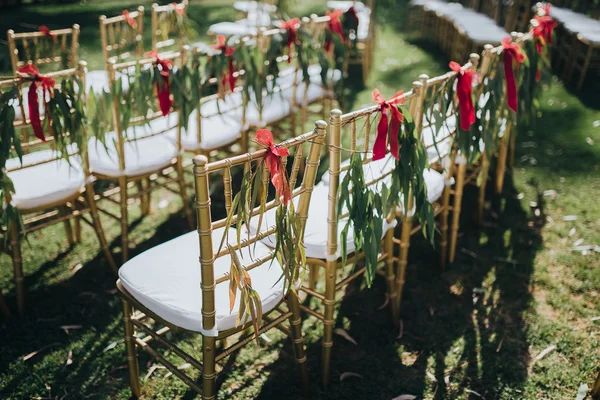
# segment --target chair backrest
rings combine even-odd
[[[99,17],[101,40],[104,59],[107,66],[110,61],[120,62],[129,59],[141,58],[144,54],[143,37],[143,21],[144,9],[141,5],[136,11],[130,12],[124,10],[123,14],[109,18],[103,15]]]
[[[42,69],[49,69],[54,71],[77,67],[78,57],[78,44],[80,29],[79,25],[74,24],[72,28],[33,32],[16,33],[12,30],[7,31],[8,42],[13,72],[16,73],[17,69],[28,63],[32,63]]]
[[[500,12],[501,0],[486,0],[481,2],[480,9],[479,11],[494,20],[498,22],[500,17]]]
[[[32,80],[27,76],[21,74],[13,79],[4,80],[0,81],[0,92],[4,93],[17,87],[17,95],[12,105],[15,109],[14,129],[20,140],[20,150],[25,156],[22,164],[16,160],[6,165],[7,171],[10,172],[48,163],[61,158],[65,159],[78,154],[82,155],[83,163],[82,167],[85,175],[89,176],[89,167],[85,148],[87,144],[85,123],[83,121],[83,107],[85,103],[85,79],[87,63],[80,61],[77,67],[42,75],[55,80],[55,88],[60,89],[63,94],[59,100],[55,91],[52,101],[56,103],[50,107],[72,106],[74,110],[68,121],[60,116],[60,126],[51,126],[45,122],[47,109],[44,105],[45,101],[49,100],[49,96],[42,93],[42,88],[38,85],[37,94],[39,105],[41,126],[45,137],[45,142],[33,136],[31,116],[29,114],[27,96],[23,93],[29,93]],[[40,156],[28,158],[27,154],[39,152]],[[69,126],[76,126],[77,134],[69,130]],[[13,148],[14,154],[18,154],[17,149]],[[73,104],[76,100],[80,104]],[[64,100],[65,104],[61,104]]]
[[[112,103],[113,127],[116,134],[120,170],[125,170],[124,146],[126,141],[132,142],[149,137],[163,134],[173,129],[177,129],[177,148],[181,150],[181,130],[182,124],[179,113],[173,112],[163,117],[157,98],[149,100],[152,104],[149,110],[143,110],[146,104],[140,109],[132,108],[132,114],[126,122],[131,129],[124,129],[122,119],[127,117],[122,111],[124,98],[112,97]],[[141,88],[145,92],[154,93],[154,84],[152,79],[141,79],[140,74],[152,69],[154,74],[157,73],[155,68],[156,58],[147,56],[138,60],[119,63],[109,59],[108,67],[109,85],[112,93],[119,92],[127,93],[126,96],[133,96],[135,91],[131,89],[134,81],[143,82],[153,87]],[[186,65],[189,51],[189,47],[185,46],[181,51],[158,54],[161,60],[170,61],[174,68]],[[166,119],[166,123],[161,125],[160,129],[156,128],[148,129],[147,125],[160,118]],[[118,84],[122,84],[123,80],[127,80],[130,85],[127,91],[112,90]],[[131,102],[131,98],[126,98],[125,102]],[[133,134],[130,133],[133,128]]]
[[[156,3],[152,4],[152,12],[151,16],[152,26],[152,48],[160,50],[167,47],[176,45],[181,48],[185,44],[185,34],[183,26],[187,13],[188,0],[182,0],[181,3],[174,3],[160,6]]]
[[[504,10],[503,14],[505,14],[504,27],[507,32],[524,32],[526,31],[532,16],[532,0],[513,0],[504,6]]]
[[[229,284],[230,274],[215,276],[214,261],[221,257],[229,257],[229,251],[226,245],[218,251],[219,243],[214,243],[212,232],[217,229],[225,228],[229,225],[241,224],[244,217],[231,210],[234,199],[232,187],[232,176],[249,172],[257,173],[259,165],[263,165],[267,150],[264,149],[210,163],[205,156],[195,156],[194,166],[197,218],[201,258],[201,276],[203,327],[206,331],[216,328],[215,313],[215,293],[216,285]],[[294,238],[301,244],[303,240],[303,228],[307,218],[309,205],[327,125],[324,121],[317,121],[313,132],[302,135],[286,141],[276,146],[289,149],[293,162],[289,179],[289,184],[294,197],[299,197],[295,211],[301,226],[299,237]],[[261,239],[275,234],[276,226],[269,226],[268,229],[250,234],[244,234],[239,242],[233,233],[225,241],[241,254],[252,250],[252,245]],[[243,268],[247,271],[269,262],[276,256],[273,251],[264,257],[245,257]],[[211,210],[211,194],[215,184],[210,181],[211,175],[222,177],[224,201],[214,202]],[[265,195],[269,192],[270,186],[267,168],[262,168],[263,173],[257,177],[259,184],[258,190]],[[277,207],[281,203],[277,192],[274,200],[264,204],[264,211]],[[260,206],[249,204],[253,218],[259,218]],[[304,175],[300,187],[295,188],[300,170],[304,170]],[[308,153],[305,159],[303,153],[308,146]],[[282,159],[285,168],[287,157]],[[250,198],[255,198],[253,192]]]

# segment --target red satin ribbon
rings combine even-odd
[[[324,46],[325,51],[329,52],[332,50],[333,40],[333,35],[336,34],[340,36],[342,43],[345,43],[345,36],[340,18],[343,13],[341,10],[337,9],[332,12],[327,11],[326,15],[330,17],[330,20],[328,24],[328,28],[330,32],[326,37],[325,41]]]
[[[221,35],[217,35],[217,43],[210,45],[212,49],[221,51],[224,56],[229,58],[228,63],[228,73],[224,71],[221,80],[221,86],[223,90],[227,90],[225,89],[228,82],[231,91],[234,91],[236,79],[234,75],[235,69],[233,59],[232,57],[235,52],[235,48],[227,46],[226,40],[225,36]]]
[[[475,70],[464,70],[457,62],[451,61],[449,66],[453,71],[457,72],[457,88],[456,90],[459,103],[460,113],[460,121],[461,129],[465,131],[469,131],[471,126],[475,121],[475,112],[472,94],[473,89],[472,84],[473,78],[475,74]]]
[[[552,3],[541,3],[538,8],[538,12],[542,14],[544,16],[550,16],[551,4]]]
[[[511,39],[508,37],[502,41],[503,50],[504,70],[506,79],[507,99],[508,107],[512,110],[516,112],[517,110],[518,97],[516,80],[514,72],[514,68],[516,67],[525,60],[525,56],[521,51],[520,46],[516,43],[511,43]]]
[[[537,23],[532,29],[532,33],[536,41],[536,47],[539,54],[541,54],[543,46],[547,44],[551,46],[553,45],[553,31],[558,25],[556,21],[552,18],[548,16],[537,16],[534,18]]]
[[[404,95],[403,91],[398,91],[393,97],[386,101],[377,88],[372,91],[372,97],[373,101],[378,102],[380,106],[381,118],[377,128],[377,134],[373,149],[373,161],[381,159],[385,157],[387,150],[387,143],[389,135],[389,144],[390,152],[394,158],[399,159],[399,152],[398,131],[400,124],[403,120],[403,116],[396,106],[404,102]],[[391,109],[391,118],[388,131],[388,121],[387,110]]]
[[[261,129],[256,132],[254,140],[259,144],[267,148],[267,153],[265,157],[265,163],[269,172],[272,184],[283,198],[282,203],[286,206],[292,198],[291,191],[286,176],[281,157],[285,157],[289,156],[289,149],[282,147],[275,146],[272,134],[269,130]]]
[[[50,38],[55,38],[56,36],[56,34],[52,33],[50,29],[45,25],[42,25],[38,27],[38,30],[46,36]]]
[[[159,105],[163,116],[167,116],[171,110],[172,102],[170,96],[170,83],[169,79],[170,73],[170,69],[172,66],[172,60],[164,60],[159,57],[157,50],[153,50],[145,54],[147,56],[155,58],[155,65],[160,65],[159,73],[163,81],[157,80],[156,86]]]
[[[52,94],[51,89],[53,89],[55,85],[55,80],[49,77],[44,76],[40,74],[38,68],[32,64],[28,64],[18,69],[19,74],[32,76],[34,81],[32,81],[28,91],[28,109],[30,121],[35,136],[39,139],[45,142],[46,141],[40,119],[39,103],[37,91],[38,83],[40,84],[42,88],[43,100],[45,104],[45,107],[47,107],[45,100],[47,93],[50,97]],[[46,112],[47,117],[50,112]]]
[[[131,17],[129,11],[127,10],[123,10],[122,14],[125,18],[126,21],[128,25],[134,29],[138,28],[137,27],[137,22],[135,18]]]
[[[172,2],[174,3],[170,3],[173,5],[175,12],[179,15],[183,15],[184,11],[184,9],[183,5],[177,4],[176,2]]]
[[[287,21],[281,20],[280,23],[280,28],[287,30],[287,36],[288,58],[288,63],[291,63],[292,45],[295,44],[301,44],[298,40],[298,34],[297,32],[300,25],[300,18],[293,18]]]

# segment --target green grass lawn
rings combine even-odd
[[[309,317],[304,322],[314,399],[391,399],[405,393],[428,399],[574,399],[581,383],[591,384],[600,368],[600,350],[597,344],[600,328],[600,252],[571,251],[575,243],[600,246],[600,112],[597,104],[584,103],[555,80],[543,93],[541,118],[533,128],[523,130],[517,138],[516,167],[508,177],[503,195],[495,198],[490,191],[484,228],[478,229],[471,224],[475,190],[466,193],[457,261],[441,274],[435,253],[424,240],[413,240],[402,309],[403,335],[392,329],[387,310],[378,310],[384,299],[384,283],[379,277],[370,290],[359,283],[348,288],[339,303],[336,325],[344,328],[358,342],[357,346],[336,335],[333,353],[333,384],[325,391],[318,386],[322,324]],[[0,321],[0,399],[124,399],[130,396],[122,331],[120,302],[115,294],[114,281],[91,230],[84,226],[83,244],[69,248],[61,225],[32,234],[23,249],[29,305],[27,316]],[[290,341],[278,332],[271,332],[257,344],[250,345],[230,359],[219,375],[219,399],[301,399]],[[366,89],[349,87],[345,101],[352,110],[370,102],[370,90],[377,86],[387,97],[399,89],[407,90],[420,73],[437,74],[446,71],[447,61],[422,43],[410,42],[399,30],[405,7],[402,3],[382,14],[378,22],[378,46],[375,64]],[[62,26],[77,22],[82,25],[81,55],[95,68],[101,68],[97,18],[100,13],[113,14],[139,3],[126,0],[55,6],[38,6],[0,15],[0,27],[5,29],[21,22]],[[165,192],[153,196],[153,213],[142,220],[132,207],[132,256],[188,231],[179,200]],[[140,361],[144,394],[153,399],[195,398],[185,385],[162,369],[152,369],[153,361],[142,353]],[[231,7],[192,2],[190,16],[204,27],[234,15]],[[10,258],[0,257],[0,287],[14,310],[14,292]],[[199,355],[200,338],[170,334],[185,350]],[[106,218],[103,223],[116,254],[119,250],[119,226]],[[307,12],[318,9],[315,2],[298,2],[291,5]],[[339,381],[345,371],[361,375]],[[551,346],[557,346],[544,357],[537,357]]]

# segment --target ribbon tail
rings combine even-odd
[[[508,107],[512,110],[516,112],[517,110],[517,93],[516,82],[513,67],[513,58],[511,54],[507,52],[504,52],[504,70],[506,79],[507,99]]]
[[[235,69],[233,63],[233,59],[230,58],[228,67],[229,71],[229,73],[228,80],[230,89],[232,92],[234,91],[236,79],[234,75]]]
[[[540,82],[541,76],[541,71],[539,67],[538,67],[536,71],[536,82]]]
[[[171,106],[170,92],[169,79],[168,77],[164,77],[162,84],[161,86],[159,82],[157,82],[157,92],[159,103],[160,108],[163,116],[167,116],[170,112]]]
[[[400,126],[400,120],[397,115],[393,111],[391,118],[389,134],[389,142],[390,152],[395,159],[400,160],[399,153],[399,146],[398,133]],[[394,107],[396,106],[391,106]]]
[[[473,107],[472,98],[469,88],[470,84],[464,75],[458,77],[459,80],[457,86],[457,94],[459,103],[460,121],[461,128],[464,132],[470,130],[471,125],[474,121],[474,111]]]
[[[28,95],[28,108],[30,120],[34,134],[36,137],[44,142],[46,141],[40,119],[39,105],[37,91],[37,85],[35,81],[30,84]]]
[[[386,142],[388,134],[388,128],[387,113],[385,109],[382,112],[382,117],[378,125],[377,130],[377,136],[373,148],[373,161],[376,161],[385,157],[386,151]]]

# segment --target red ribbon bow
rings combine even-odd
[[[156,81],[157,95],[159,101],[159,105],[163,116],[167,116],[169,114],[172,104],[170,96],[170,83],[169,79],[170,73],[170,69],[172,66],[172,60],[164,60],[159,57],[157,50],[153,50],[146,53],[146,56],[153,57],[155,60],[155,65],[161,67],[159,73],[162,78],[162,82],[159,80]]]
[[[300,25],[300,18],[293,18],[287,21],[281,20],[280,23],[280,28],[287,30],[287,36],[288,58],[288,63],[291,63],[292,45],[295,44],[301,44],[298,40],[298,34],[297,32]]]
[[[343,13],[341,10],[337,9],[332,12],[327,11],[326,15],[330,17],[329,21],[328,26],[330,33],[326,38],[324,45],[324,49],[328,52],[332,49],[333,39],[333,35],[336,34],[340,36],[342,43],[345,43],[345,36],[340,18]]]
[[[124,17],[128,25],[134,29],[138,28],[137,27],[137,22],[135,18],[131,17],[129,11],[127,10],[123,10],[122,14]]]
[[[32,64],[28,64],[18,69],[19,74],[33,76],[33,81],[32,81],[28,91],[28,108],[30,120],[34,134],[37,138],[45,142],[46,141],[40,119],[39,103],[37,91],[38,83],[41,84],[44,103],[47,93],[50,97],[52,94],[51,89],[53,89],[55,85],[55,80],[49,77],[44,76],[40,74],[38,68]],[[49,111],[45,114],[49,116]],[[47,109],[47,105],[45,102],[45,106]]]
[[[373,161],[381,159],[385,157],[387,150],[387,140],[389,131],[389,142],[390,152],[394,158],[399,159],[399,153],[398,130],[403,119],[403,114],[397,109],[396,105],[404,102],[404,95],[403,91],[398,91],[393,97],[386,101],[377,88],[372,91],[372,100],[380,104],[381,119],[378,125],[376,138],[373,149]],[[391,109],[391,119],[388,132],[388,122],[387,109]]]
[[[536,45],[538,53],[541,54],[542,52],[542,47],[547,44],[552,46],[553,42],[553,30],[557,27],[558,23],[552,18],[548,16],[537,16],[534,18],[537,23],[532,30],[533,35],[536,40]]]
[[[289,149],[282,147],[275,146],[272,134],[269,130],[262,129],[257,131],[254,138],[255,142],[266,147],[267,149],[267,153],[265,157],[265,163],[270,175],[272,184],[283,198],[282,202],[285,206],[292,198],[291,192],[281,158],[289,156]]]
[[[177,4],[176,2],[172,2],[174,3],[171,3],[174,8],[175,12],[179,15],[183,15],[184,11],[184,9],[183,5]]]
[[[55,38],[56,36],[56,34],[52,33],[50,29],[45,25],[42,25],[38,27],[38,30],[46,36],[50,38]]]
[[[539,13],[544,16],[550,16],[551,4],[552,3],[543,3],[538,6],[538,13]]]
[[[507,99],[508,107],[512,110],[516,112],[517,110],[518,97],[516,80],[514,72],[514,67],[516,67],[525,60],[525,56],[521,51],[520,46],[516,43],[511,43],[511,39],[508,37],[502,41],[503,50],[504,70],[506,79]]]
[[[231,47],[227,45],[225,36],[221,35],[217,35],[217,43],[210,45],[212,49],[221,51],[224,56],[229,58],[228,61],[228,74],[224,70],[221,81],[221,86],[223,90],[226,90],[226,84],[228,83],[231,91],[233,91],[235,87],[236,79],[234,75],[235,71],[233,56],[235,52],[235,48]]]
[[[471,126],[475,121],[475,111],[473,102],[472,91],[473,90],[472,83],[475,72],[474,70],[464,70],[457,62],[451,61],[449,66],[453,71],[457,72],[457,88],[456,90],[459,103],[460,115],[460,121],[461,129],[465,131],[469,131]]]

